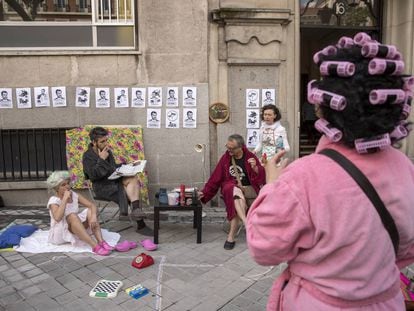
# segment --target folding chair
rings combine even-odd
[[[94,191],[92,185],[91,181],[89,180],[88,176],[85,176],[86,185],[91,199],[96,206],[98,210],[98,211],[97,215],[100,220],[100,224],[102,224],[103,223],[106,228],[106,222],[115,220],[115,218],[119,213],[119,208],[110,216],[108,220],[105,220],[105,218],[103,214],[105,210],[110,204],[112,201],[97,196]]]

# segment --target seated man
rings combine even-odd
[[[131,202],[132,208],[131,218],[137,219],[137,232],[144,235],[153,236],[153,231],[145,223],[143,219],[143,213],[140,207],[139,194],[139,185],[137,176],[125,177],[109,181],[108,177],[122,164],[116,164],[112,153],[107,145],[108,137],[108,131],[101,127],[96,127],[91,130],[89,134],[91,142],[88,149],[83,156],[83,168],[85,176],[91,180],[94,191],[98,197],[115,202],[119,205],[121,216],[128,216],[128,201]]]
[[[265,172],[263,167],[257,157],[246,148],[243,137],[237,134],[229,135],[226,146],[227,150],[220,160],[211,176],[205,186],[203,190],[199,192],[199,197],[202,203],[206,203],[215,196],[220,187],[221,191],[226,207],[227,213],[227,218],[230,222],[230,230],[226,241],[223,247],[227,250],[233,249],[235,245],[235,236],[240,218],[244,224],[246,220],[247,205],[246,200],[255,198],[261,186],[265,184]]]

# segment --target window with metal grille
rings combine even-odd
[[[0,2],[0,51],[17,48],[27,50],[42,50],[46,48],[50,50],[73,49],[91,50],[104,49],[127,49],[136,50],[135,0],[47,0],[36,2],[35,7],[28,7],[24,0],[9,0]]]
[[[4,129],[0,130],[0,181],[18,181],[45,180],[52,171],[57,170],[67,170],[66,159],[66,128],[54,128],[52,129]]]

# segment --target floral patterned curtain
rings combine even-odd
[[[126,127],[118,126],[103,126],[109,131],[108,142],[117,163],[128,163],[137,160],[145,160],[142,131],[142,127],[138,126],[130,126]],[[68,169],[71,175],[71,179],[74,189],[85,189],[87,186],[83,172],[82,159],[83,153],[87,150],[89,142],[89,131],[97,125],[86,125],[86,126],[73,129],[66,131],[66,156]],[[138,174],[141,192],[140,193],[141,201],[149,204],[148,195],[148,177],[147,172]]]

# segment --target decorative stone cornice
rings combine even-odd
[[[291,10],[287,9],[266,9],[244,8],[219,8],[221,9],[212,10],[210,14],[211,14],[211,20],[216,23],[223,24],[250,23],[259,24],[257,23],[278,24],[286,25],[292,21],[292,14]]]
[[[279,65],[282,61],[286,60],[286,30],[293,17],[290,9],[267,9],[245,8],[221,8],[216,10],[211,11],[211,21],[218,24],[219,28],[218,32],[219,36],[218,57],[220,61],[225,61],[229,64]]]

